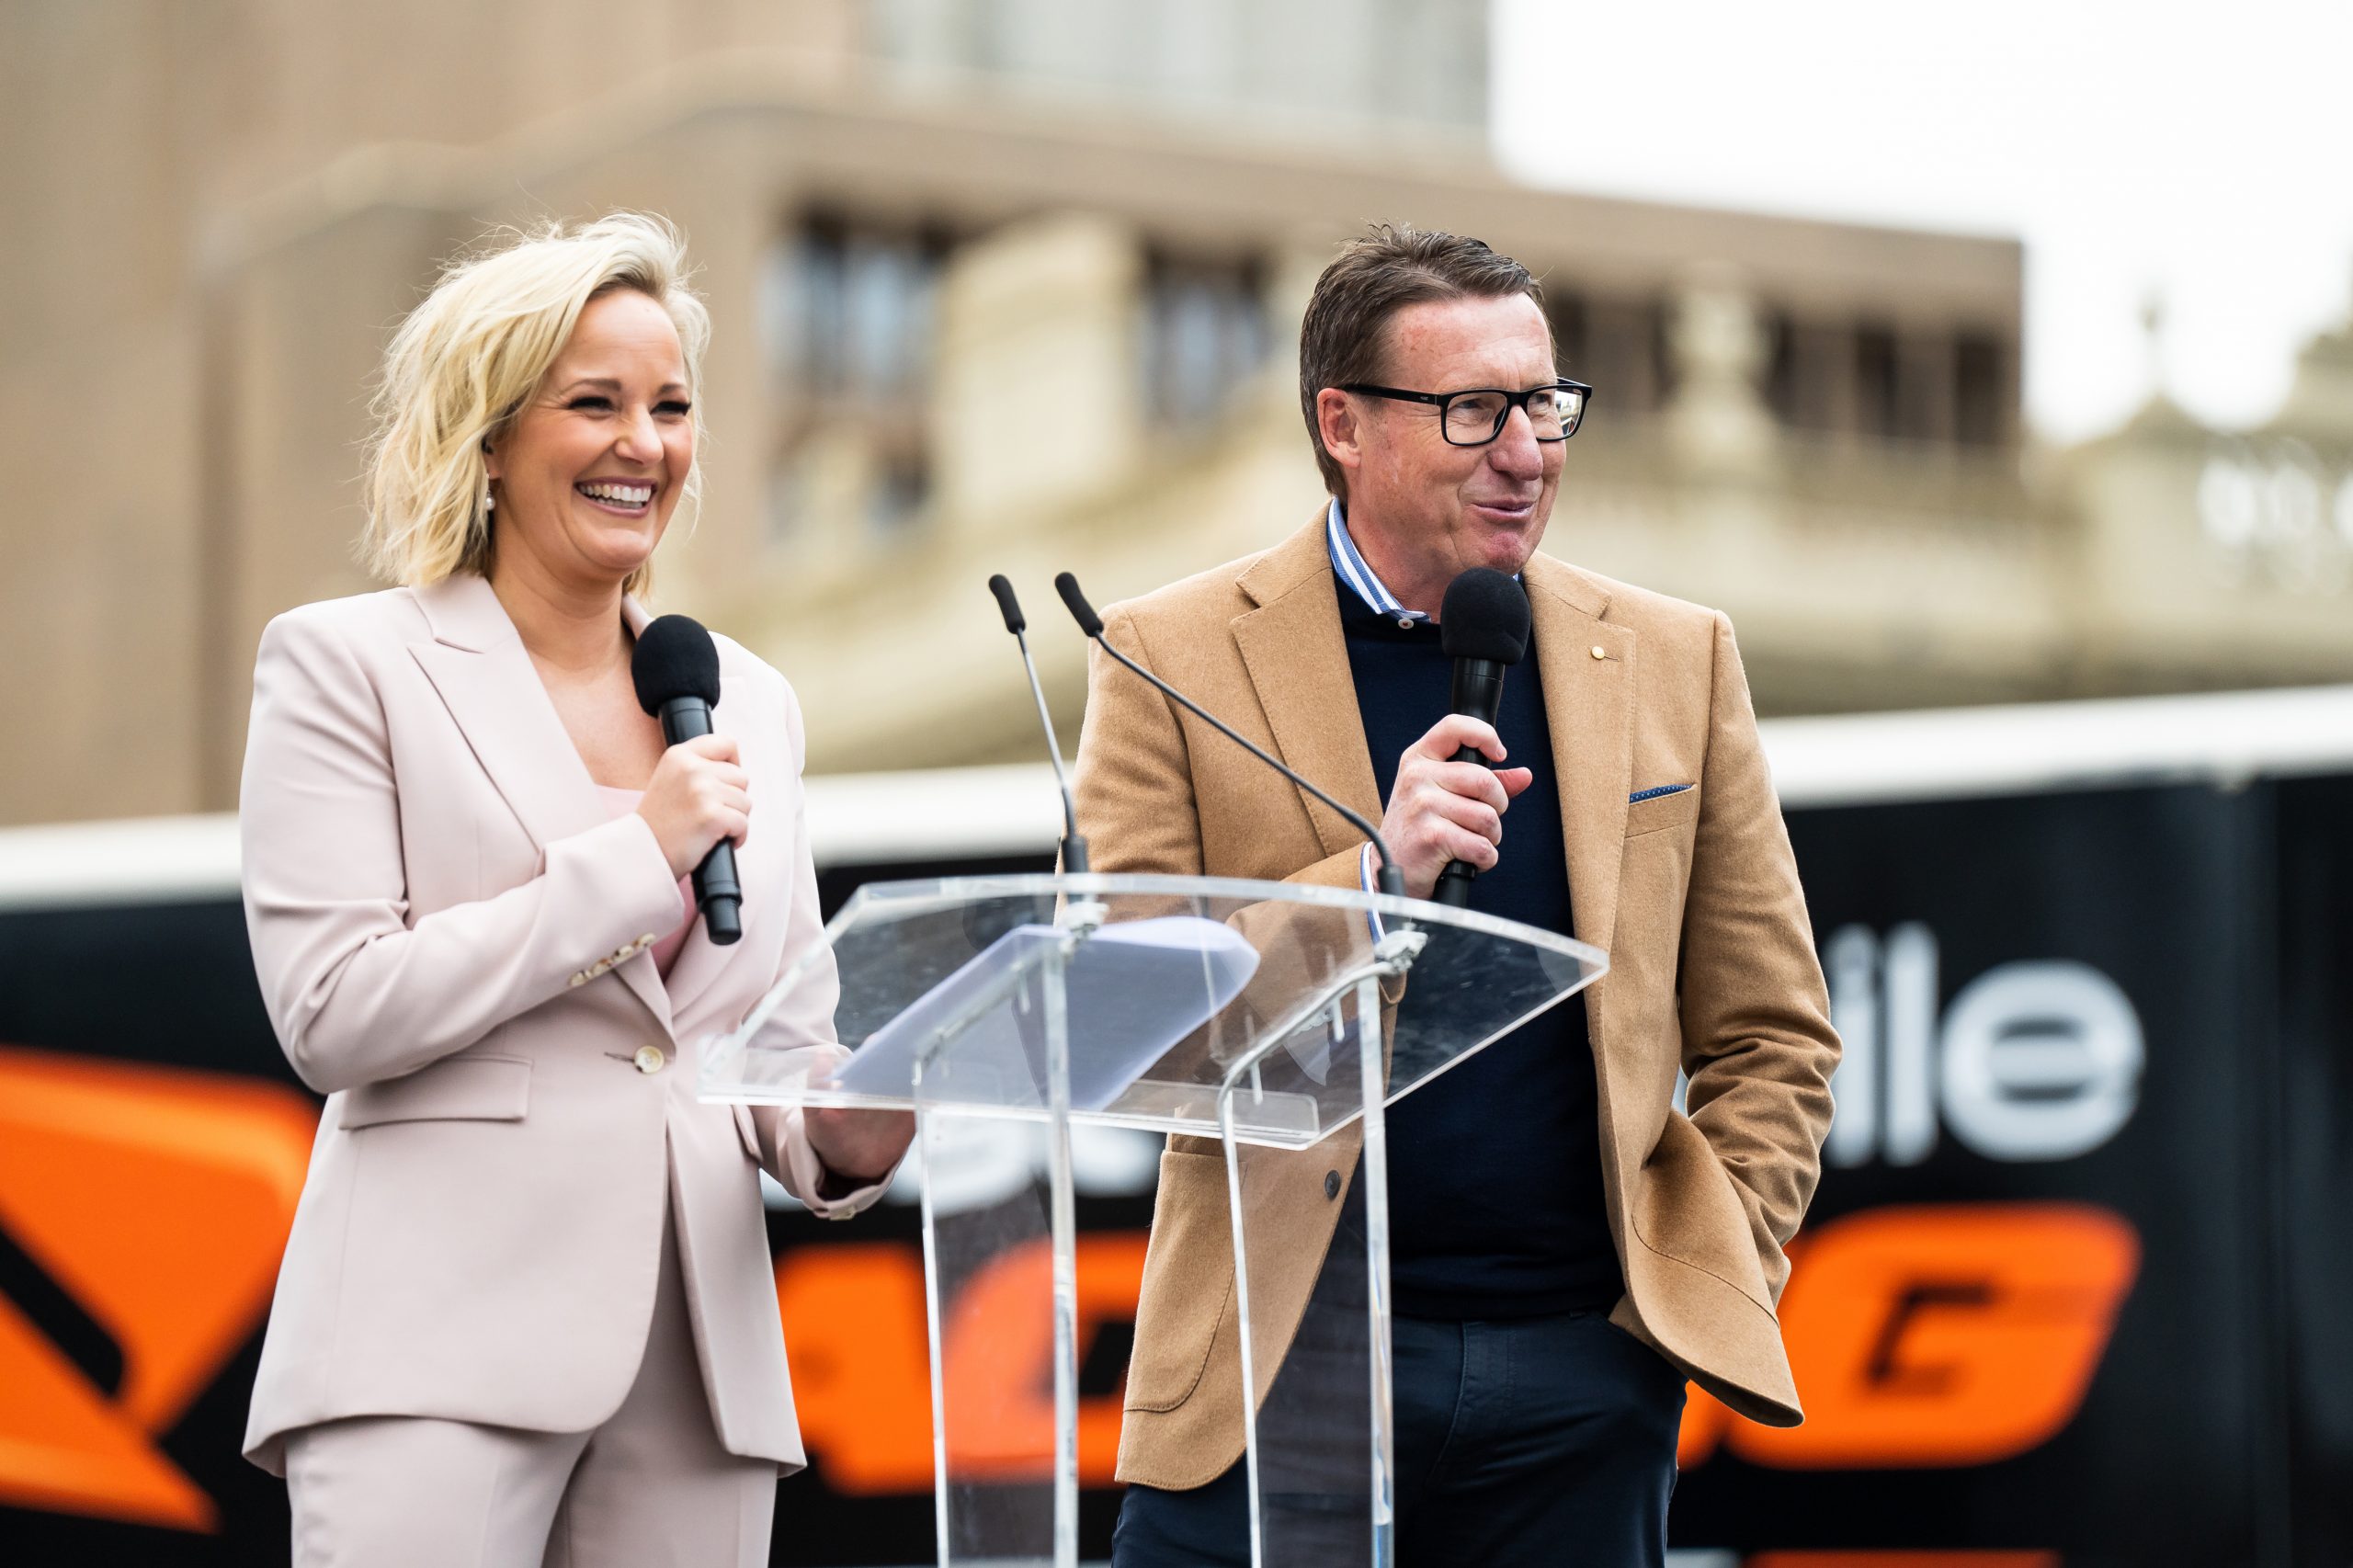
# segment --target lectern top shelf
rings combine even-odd
[[[1048,1117],[1045,1062],[1048,975],[1058,973],[1069,1039],[1071,1120],[1214,1136],[1221,1085],[1236,1073],[1233,1126],[1238,1141],[1295,1149],[1314,1144],[1361,1115],[1353,997],[1382,933],[1410,926],[1425,937],[1406,972],[1383,983],[1392,1101],[1589,983],[1608,968],[1605,955],[1567,937],[1465,910],[1324,886],[1233,880],[1080,873],[913,881],[863,886],[736,1030],[702,1042],[699,1088],[705,1098],[773,1104],[886,1106],[1038,1119]]]

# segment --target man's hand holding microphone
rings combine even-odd
[[[1456,575],[1443,597],[1439,626],[1444,652],[1453,664],[1449,713],[1402,754],[1381,833],[1396,857],[1408,896],[1463,906],[1473,878],[1499,863],[1503,813],[1533,779],[1529,767],[1500,768],[1507,754],[1493,723],[1498,715],[1506,673],[1529,651],[1532,612],[1518,581],[1491,568],[1472,567]]]
[[[1506,749],[1493,726],[1468,715],[1452,714],[1442,719],[1403,754],[1381,830],[1398,859],[1409,897],[1429,899],[1442,869],[1458,859],[1483,872],[1499,863],[1505,811],[1533,779],[1527,767],[1502,767],[1453,759],[1461,749],[1472,749],[1497,766],[1506,760]]]

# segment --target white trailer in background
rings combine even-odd
[[[1762,721],[1759,731],[1785,810],[2014,795],[2164,783],[2203,783],[2228,789],[2256,779],[2353,772],[2353,684],[2349,686]],[[813,776],[807,780],[810,833],[820,872],[898,868],[1051,854],[1061,829],[1051,769],[1042,762],[1005,766]],[[0,911],[236,899],[237,855],[234,816],[222,813],[0,829]]]

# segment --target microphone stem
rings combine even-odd
[[[1063,858],[1065,871],[1081,872],[1087,870],[1086,841],[1079,834],[1075,819],[1074,802],[1065,773],[1057,737],[1025,634],[1017,630],[1015,634],[1049,746],[1049,751],[1065,817]]]
[[[1377,877],[1381,892],[1404,897],[1403,876],[1379,830],[1358,812],[1337,801],[1135,662],[1097,631],[1092,634],[1097,644],[1112,657],[1228,738],[1287,777],[1317,800],[1333,809],[1372,843],[1381,858],[1381,866]]]

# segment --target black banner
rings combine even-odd
[[[1800,1242],[1783,1317],[1810,1422],[1769,1432],[1695,1399],[1671,1528],[1676,1545],[1772,1568],[1858,1568],[1912,1562],[2015,1568],[2138,1564],[2340,1568],[2353,1551],[2353,779],[2336,778],[1794,811],[1790,818],[1847,1051],[1825,1176]],[[263,1017],[234,903],[0,913],[0,1558],[25,1563],[245,1564],[285,1557],[284,1488],[236,1456],[275,1253],[317,1103],[292,1083]],[[769,1224],[812,1470],[781,1486],[775,1562],[813,1568],[930,1560],[929,1432],[915,1211],[889,1204],[844,1227],[775,1210]],[[1082,1174],[1083,1270],[1097,1301],[1130,1301],[1150,1207],[1150,1163],[1106,1143]],[[1095,1412],[1115,1412],[1131,1328],[1114,1309],[1093,1313],[1080,1392]],[[1084,1450],[1086,1555],[1106,1556],[1116,1494],[1099,1418]],[[823,879],[829,911],[862,877],[838,868]],[[984,868],[892,868],[893,878]]]

